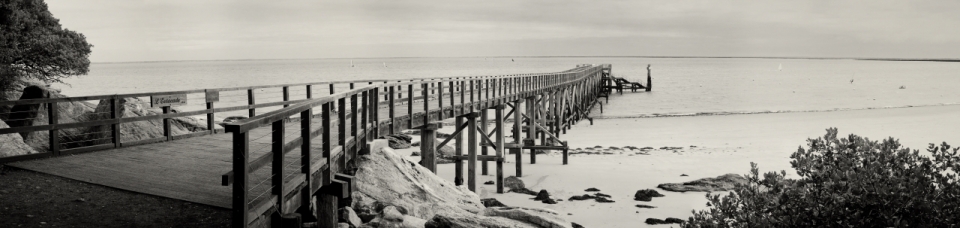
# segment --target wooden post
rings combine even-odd
[[[282,89],[282,97],[284,102],[289,101],[289,87],[287,86],[283,86]],[[289,106],[289,104],[284,104],[283,107],[285,108]]]
[[[234,176],[232,198],[232,227],[248,227],[248,207],[247,203],[248,197],[247,187],[249,183],[248,176],[248,164],[249,136],[247,132],[233,132],[233,166]]]
[[[306,85],[305,91],[306,95],[307,100],[308,99],[312,98],[312,85]]]
[[[248,105],[250,105],[251,106],[248,110],[248,117],[254,117],[256,114],[256,109],[252,107],[254,104],[255,106],[255,98],[254,89],[249,89],[247,90],[248,94]]]
[[[317,212],[317,216],[318,220],[317,223],[318,227],[323,228],[338,228],[338,220],[339,216],[338,211],[339,206],[338,205],[339,198],[335,195],[329,194],[317,194],[317,206],[316,204]]]
[[[111,124],[112,143],[114,144],[114,148],[118,148],[122,146],[122,141],[119,120],[115,123]],[[121,98],[115,96],[110,99],[111,104],[110,105],[111,119],[118,120],[122,117],[121,108],[119,103]],[[208,125],[212,133],[214,133],[213,122],[213,113],[208,113]],[[207,105],[212,108],[212,102]],[[55,148],[51,147],[51,151]]]
[[[436,161],[438,148],[436,146],[436,130],[442,128],[443,124],[439,122],[425,123],[421,129],[421,143],[420,141],[421,158],[420,165],[428,169],[434,173],[436,173]]]
[[[214,111],[215,106],[213,101],[206,101],[206,110],[210,112],[206,114],[208,131],[210,131],[210,134],[215,134],[216,132],[215,114]]]
[[[301,124],[300,135],[302,142],[300,147],[301,155],[301,171],[306,177],[305,186],[301,190],[300,194],[301,198],[300,201],[301,209],[297,211],[303,213],[309,211],[313,195],[311,191],[313,189],[311,179],[312,181],[313,177],[311,172],[312,168],[312,158],[311,151],[312,139],[311,135],[313,114],[312,109],[305,109],[301,114]]]
[[[564,147],[562,152],[563,160],[563,165],[567,165],[568,163],[568,151],[569,149],[567,141],[561,141],[563,147]]]
[[[284,159],[284,138],[285,128],[283,119],[272,123],[272,139],[271,152],[273,159],[271,169],[272,178],[271,176],[272,194],[281,197],[281,201],[279,199],[276,206],[282,210],[284,202],[282,198],[284,192],[282,188],[284,184],[283,177],[284,177],[283,168],[285,166]]]
[[[321,146],[322,144],[322,153],[329,167],[336,163],[332,159],[332,155],[331,151],[332,149],[331,145],[333,141],[331,137],[331,117],[330,112],[332,111],[331,104],[333,102],[327,102],[322,104],[322,109],[323,111],[321,115],[322,135]],[[330,184],[333,178],[333,174],[329,168],[322,170],[323,179],[321,187]]]
[[[518,177],[522,176],[522,150],[520,146],[522,142],[521,134],[522,130],[521,125],[522,121],[521,110],[521,106],[523,103],[523,99],[519,99],[515,101],[513,117],[514,122],[513,135],[513,143],[518,147],[510,148],[511,152],[515,153],[515,157],[516,175]]]
[[[358,132],[359,118],[361,118],[362,114],[358,112],[358,94],[352,94],[350,97],[350,111],[351,115],[350,122],[349,135],[354,139],[354,145],[348,150],[344,147],[344,160],[350,165],[344,167],[354,168],[352,160],[356,155],[360,147],[363,143],[358,136],[359,136]],[[351,82],[351,87],[353,84]]]
[[[59,130],[57,129],[52,129],[48,131],[48,139],[51,155],[57,156],[60,155]],[[58,105],[56,101],[51,101],[48,105],[48,125],[54,125],[58,124],[59,120],[59,116]],[[112,132],[116,132],[113,127],[111,127]]]
[[[390,122],[389,125],[390,125],[389,134],[392,135],[396,134],[395,129],[395,125],[396,121],[395,116],[395,98],[396,94],[395,90],[395,86],[390,86],[389,89],[389,95],[388,99],[389,103],[388,112],[388,117]]]
[[[450,116],[456,116],[455,109],[454,111],[455,99],[455,86],[454,81],[450,81],[449,84],[449,93],[450,103],[451,109],[450,107],[451,112]]]
[[[438,100],[438,106],[440,109],[438,120],[443,120],[445,115],[444,112],[444,99],[443,82],[441,81],[437,83],[437,89],[438,97],[437,102]]]
[[[480,125],[479,127],[482,134],[487,135],[488,133],[487,129],[488,119],[487,109],[481,109],[480,114]],[[483,160],[482,162],[481,160],[481,175],[488,175],[488,164],[487,160]],[[484,145],[480,147],[481,151],[481,155],[488,155],[488,147],[494,145],[490,145],[488,146]]]
[[[430,111],[429,104],[429,85],[432,83],[422,83],[422,89],[423,102],[424,114],[422,123],[424,125],[428,124],[429,120]]]
[[[455,185],[459,186],[463,185],[463,161],[457,158],[455,161]],[[463,137],[462,132],[455,136],[455,154],[458,158],[463,155]],[[463,125],[464,120],[464,116],[458,116],[455,123],[457,128]]]
[[[337,124],[338,128],[338,143],[341,147],[341,152],[343,154],[337,162],[339,170],[336,171],[342,170],[346,168],[347,154],[349,153],[349,149],[346,144],[346,135],[347,137],[346,127],[348,123],[346,121],[346,98],[338,98],[338,120]],[[335,157],[337,155],[330,155]],[[333,165],[329,166],[333,168]],[[329,163],[330,164],[334,163]]]
[[[477,113],[471,113],[466,116],[468,123],[468,162],[468,171],[467,175],[468,189],[476,193],[476,172],[477,150],[478,143],[477,142],[477,128],[476,123]]]
[[[162,121],[163,125],[163,133],[167,141],[171,140],[171,125],[170,118],[168,117],[163,117]],[[165,115],[170,113],[171,107],[172,106],[165,106],[163,107],[162,108],[162,113]]]
[[[528,117],[527,122],[527,134],[523,144],[526,146],[532,146],[534,143],[538,135],[538,130],[535,125],[539,122],[536,120],[538,114],[537,107],[538,104],[536,96],[531,96],[526,98],[527,100],[526,109],[527,107],[526,113]],[[530,164],[536,164],[536,157],[537,149],[530,149]]]
[[[505,127],[503,123],[504,118],[503,114],[504,105],[500,104],[496,106],[495,111],[496,119],[495,117],[496,145],[496,155],[497,159],[496,164],[496,177],[497,193],[504,193],[503,180],[504,177],[503,172],[504,145],[505,140],[503,132]]]
[[[414,113],[413,108],[413,101],[414,96],[413,92],[414,88],[413,89],[413,84],[408,84],[408,89],[407,110],[407,124],[406,128],[409,129],[413,128],[413,118],[414,120],[413,113]]]

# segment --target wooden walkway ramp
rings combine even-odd
[[[530,150],[530,163],[536,163],[536,150],[567,150],[566,143],[558,137],[579,120],[588,118],[589,112],[604,89],[600,78],[609,76],[610,65],[585,64],[564,72],[480,77],[422,79],[396,82],[379,80],[350,82],[350,90],[334,93],[334,84],[330,84],[330,95],[311,97],[311,85],[306,85],[307,99],[295,100],[288,97],[288,85],[283,85],[283,101],[264,104],[254,104],[253,88],[248,88],[249,105],[217,109],[214,104],[220,97],[209,90],[187,91],[193,93],[206,93],[207,110],[172,114],[167,106],[161,116],[128,118],[115,115],[114,119],[81,123],[57,123],[54,115],[50,125],[0,129],[0,134],[28,131],[49,131],[54,135],[62,128],[99,124],[113,125],[114,137],[119,133],[117,126],[127,121],[144,121],[150,118],[162,118],[166,129],[170,127],[169,118],[201,114],[213,117],[213,113],[250,109],[250,118],[224,125],[226,129],[192,134],[187,137],[171,137],[165,128],[166,138],[125,145],[117,139],[108,144],[66,149],[55,147],[47,154],[0,159],[7,165],[121,189],[231,209],[235,227],[266,227],[279,225],[288,214],[301,212],[313,202],[318,209],[313,216],[320,227],[334,227],[337,221],[337,199],[350,197],[355,158],[366,153],[372,140],[408,129],[419,129],[421,133],[421,165],[435,171],[436,149],[449,142],[456,144],[456,185],[467,184],[472,191],[476,188],[476,164],[482,160],[486,175],[486,162],[496,162],[498,192],[502,192],[502,165],[508,150],[515,154],[517,175],[521,175],[522,150]],[[456,118],[452,139],[437,144],[435,136],[441,120]],[[52,106],[68,100],[17,101]],[[254,109],[269,106],[283,106],[273,111],[258,114]],[[123,96],[91,96],[84,99],[110,98],[115,102]],[[489,119],[493,130],[476,125],[486,125]],[[179,95],[170,91],[155,96]],[[505,133],[511,127],[523,130]],[[207,124],[213,130],[213,121]]]

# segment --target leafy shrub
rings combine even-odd
[[[925,153],[901,147],[897,139],[891,138],[879,142],[851,134],[845,138],[837,138],[837,129],[831,127],[822,138],[808,139],[808,149],[799,148],[792,156],[791,164],[801,178],[796,180],[784,178],[786,172],[769,172],[760,177],[756,164],[751,163],[751,173],[747,175],[749,182],[741,185],[725,196],[708,194],[708,209],[696,212],[682,227],[960,227],[960,186],[957,175],[960,170],[960,157],[957,149],[945,143],[938,146],[931,144]]]

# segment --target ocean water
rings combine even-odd
[[[496,75],[563,71],[583,63],[612,63],[614,75],[645,83],[647,63],[652,66],[653,92],[627,93],[613,96],[611,102],[616,108],[606,109],[600,118],[620,118],[784,112],[814,112],[840,110],[893,108],[960,104],[960,63],[839,60],[755,59],[676,58],[555,57],[547,58],[481,58],[422,58],[350,59],[260,60],[112,63],[93,63],[89,75],[64,80],[70,85],[58,85],[66,95],[74,96],[148,92],[342,80],[373,79],[397,79],[427,77]]]

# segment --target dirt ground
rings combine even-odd
[[[228,227],[230,223],[230,210],[172,199],[137,193],[78,181],[51,175],[0,165],[0,227]]]

